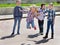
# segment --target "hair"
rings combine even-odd
[[[48,4],[52,6],[53,6],[53,3]]]
[[[16,2],[21,2],[21,0],[16,0]]]
[[[46,4],[41,4],[41,9],[44,5]]]
[[[30,9],[31,12],[32,8],[36,9],[35,10],[35,12],[39,12],[38,11],[36,7],[32,7]]]
[[[16,2],[16,3],[20,1],[17,0]]]

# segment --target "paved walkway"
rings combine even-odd
[[[22,33],[19,35],[13,36],[15,37],[10,37],[9,35],[11,34],[13,27],[13,20],[10,20],[0,21],[0,45],[60,45],[60,25],[59,27],[60,23],[60,16],[56,16],[55,25],[55,32],[54,39],[50,39],[50,37],[51,33],[50,35],[51,31],[50,30],[49,37],[49,38],[45,40],[46,39],[41,38],[45,35],[46,30],[47,26],[46,28],[47,24],[46,26],[47,22],[47,19],[45,17],[44,28],[44,35],[43,36],[39,35],[41,36],[37,36],[37,34],[39,31],[38,26],[37,19],[35,19],[35,24],[37,28],[37,30],[31,29],[26,29],[26,19],[24,19],[26,18],[22,19],[20,32]]]

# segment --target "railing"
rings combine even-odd
[[[13,14],[13,11],[14,7],[8,7],[6,8],[0,8],[0,15],[9,15]],[[54,9],[57,13],[58,12],[60,11],[60,6],[55,6]],[[29,7],[23,7],[23,8],[25,11],[24,14],[28,13],[27,12],[26,8],[27,9],[29,9]],[[39,8],[38,6],[37,8]]]
[[[5,20],[9,20],[14,19],[12,14],[10,15],[0,15],[0,21]],[[55,8],[56,12],[56,16],[60,16],[60,6],[56,7]],[[27,10],[25,10],[23,17],[24,18],[28,17],[27,16]],[[38,6],[37,8],[39,8]],[[25,8],[24,7],[24,9],[25,9]]]
[[[13,15],[2,15],[0,16],[1,18],[0,18],[0,21],[3,21],[3,20],[10,20],[15,18],[13,18]],[[56,16],[60,16],[60,12],[56,12]],[[26,18],[27,17],[27,14],[25,14],[23,15],[23,18]],[[46,16],[48,16],[46,15]],[[2,17],[1,16],[2,16]]]

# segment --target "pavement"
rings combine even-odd
[[[37,19],[33,19],[35,20],[35,24],[37,28],[37,30],[32,29],[34,28],[28,29],[26,27],[26,18],[23,18],[21,22],[20,35],[16,35],[17,29],[16,27],[15,36],[10,37],[12,36],[10,36],[12,32],[14,22],[13,18],[12,20],[4,20],[0,21],[0,45],[60,45],[60,25],[59,27],[60,23],[60,16],[56,16],[54,28],[54,39],[50,39],[51,37],[51,28],[50,30],[48,39],[43,39],[44,36],[46,32],[47,26],[47,18],[45,18],[44,25],[44,35],[37,36],[37,35],[39,32],[38,23]]]

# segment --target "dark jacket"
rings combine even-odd
[[[14,12],[13,14],[15,19],[16,17],[21,17],[21,19],[23,14],[20,10],[22,10],[22,7],[17,6],[14,8]],[[19,9],[21,9],[19,10]]]

